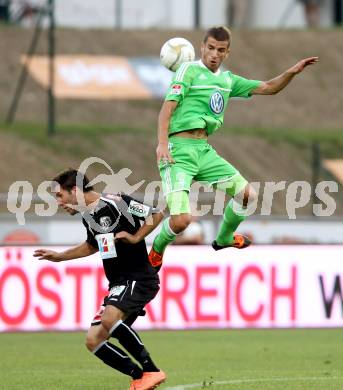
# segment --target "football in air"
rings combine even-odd
[[[181,64],[185,62],[194,61],[195,53],[193,45],[187,40],[183,38],[178,37],[167,40],[169,41],[165,42],[161,49],[160,56],[160,60],[163,66],[172,71],[175,72]]]

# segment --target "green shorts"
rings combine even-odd
[[[218,155],[211,145],[209,145],[206,139],[194,139],[179,137],[170,137],[169,150],[175,162],[174,164],[165,163],[161,161],[159,167],[164,195],[167,196],[170,194],[181,191],[190,191],[192,180],[204,183],[226,191],[229,195],[234,196],[243,190],[248,183],[246,179],[240,175],[238,170],[224,159]]]

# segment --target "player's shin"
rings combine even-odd
[[[130,376],[134,379],[139,379],[142,377],[143,373],[139,366],[134,363],[131,359],[124,351],[108,342],[109,341],[104,341],[97,346],[92,352],[107,365],[125,374]]]
[[[154,363],[139,336],[132,328],[120,320],[114,324],[110,331],[111,336],[117,339],[124,348],[141,364],[144,372],[158,372],[159,370]]]
[[[217,235],[216,240],[217,244],[224,246],[232,243],[234,239],[233,235],[240,223],[244,221],[246,217],[241,213],[235,212],[234,207],[234,203],[232,199],[231,199],[224,211],[223,219]]]
[[[175,240],[177,234],[173,232],[171,228],[170,227],[170,218],[168,218],[164,220],[160,233],[156,236],[156,237],[153,243],[153,248],[157,253],[162,254],[167,246]]]
[[[187,191],[183,190],[169,193],[166,198],[169,209],[171,215],[189,214],[190,212],[189,196]],[[178,233],[174,232],[170,225],[170,217],[164,220],[161,231],[156,237],[153,243],[153,250],[159,254],[163,254],[164,251],[167,246],[174,241]]]

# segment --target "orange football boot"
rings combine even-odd
[[[150,253],[149,254],[149,261],[154,268],[159,267],[162,265],[163,259],[163,253],[161,254],[155,251],[152,246]]]
[[[212,243],[212,245],[213,249],[217,251],[226,248],[231,247],[239,249],[243,249],[251,245],[251,240],[247,239],[249,238],[241,234],[236,233],[235,235],[234,233],[234,241],[230,244],[222,246],[216,243],[215,239]]]
[[[155,389],[161,384],[166,381],[166,375],[163,371],[159,371],[157,372],[144,372],[142,378],[138,380],[136,380],[137,383],[133,385],[135,385],[134,390],[150,390]]]

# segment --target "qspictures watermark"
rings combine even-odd
[[[334,214],[337,206],[334,198],[331,194],[338,193],[339,187],[336,181],[320,181],[314,188],[306,181],[296,181],[289,183],[285,181],[269,181],[265,182],[250,182],[256,193],[256,197],[243,207],[240,194],[232,198],[231,203],[235,212],[245,216],[256,215],[259,203],[261,206],[257,215],[268,216],[272,215],[272,207],[276,193],[284,193],[287,217],[292,220],[296,219],[298,210],[312,203],[312,214],[319,217],[329,217]],[[152,205],[154,199],[159,199],[155,207],[161,210],[165,208],[165,201],[162,194],[162,181],[155,181],[147,182],[142,180],[132,186],[127,180],[133,172],[128,168],[123,168],[115,173],[106,161],[96,157],[91,157],[84,160],[78,169],[77,187],[82,189],[83,176],[92,164],[100,164],[105,172],[98,175],[90,181],[89,185],[104,183],[103,193],[110,194],[124,193],[130,196],[138,191],[144,194],[143,204]],[[7,199],[7,208],[10,213],[15,214],[18,225],[25,225],[25,214],[32,208],[34,196],[36,197],[33,209],[36,216],[47,217],[54,216],[57,212],[58,206],[54,193],[58,191],[59,187],[58,183],[50,181],[44,181],[35,189],[29,181],[15,181],[9,188]],[[191,186],[191,192],[193,214],[199,216],[213,215],[222,216],[227,203],[225,194],[233,184],[229,180],[222,182],[220,188],[214,188],[202,183],[194,182]],[[77,191],[77,205],[67,205],[81,212],[86,209],[85,201],[82,191]],[[211,204],[200,204],[200,197],[202,192],[211,193],[214,200]],[[140,189],[146,184],[144,191]],[[316,201],[312,202],[314,194]],[[120,211],[125,213],[125,209]]]

